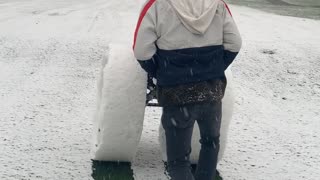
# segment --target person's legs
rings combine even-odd
[[[167,157],[167,169],[170,176],[172,180],[194,180],[193,174],[191,173],[191,169],[189,157],[191,152],[191,141],[194,123],[195,122],[194,118],[190,112],[191,106],[185,107],[181,107],[176,106],[172,107],[163,107],[163,114],[161,119],[165,132],[166,137]]]
[[[197,120],[199,126],[201,139],[200,138],[201,147],[195,178],[197,180],[214,180],[216,172],[218,154],[220,145],[219,139],[222,113],[222,106],[221,102],[207,103],[202,105],[201,118]]]

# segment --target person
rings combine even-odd
[[[136,58],[144,70],[157,81],[157,96],[159,104],[163,107],[163,113],[161,119],[162,125],[165,130],[167,153],[167,166],[169,175],[172,180],[213,180],[216,174],[217,160],[219,149],[219,141],[222,112],[222,101],[227,83],[224,72],[235,59],[241,47],[242,40],[229,8],[225,2],[220,0],[148,0],[142,9],[134,35],[133,51]],[[191,171],[189,158],[191,151],[191,139],[195,121],[197,121],[200,131],[200,138],[201,148],[197,167],[194,177]]]

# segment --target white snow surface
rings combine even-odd
[[[53,1],[45,0],[0,0],[0,179],[90,179],[91,169],[90,151],[92,143],[92,118],[95,111],[97,88],[96,84],[102,60],[110,42],[131,43],[140,5],[137,1],[129,0],[114,1],[90,0]],[[271,180],[275,179],[288,180],[320,180],[320,73],[320,38],[319,33],[320,21],[275,15],[244,7],[230,6],[243,38],[243,48],[232,68],[234,79],[234,92],[236,97],[233,118],[230,125],[228,142],[224,157],[219,164],[220,173],[228,180]],[[147,107],[142,137],[132,166],[137,180],[165,180],[158,138],[158,129],[160,121],[161,109]]]
[[[132,49],[128,44],[110,44],[108,53],[102,62],[98,84],[97,109],[94,117],[93,130],[93,159],[103,161],[118,161],[131,162],[135,156],[142,133],[147,89],[147,75],[139,65],[133,54]]]

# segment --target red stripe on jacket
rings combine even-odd
[[[222,1],[225,5],[225,7],[226,7],[228,11],[232,18],[232,14],[231,11],[226,2],[222,0]]]
[[[137,36],[139,29],[141,25],[142,21],[150,7],[151,7],[156,0],[150,0],[145,6],[142,11],[139,17],[137,25],[135,31],[134,36],[133,49],[135,48]]]

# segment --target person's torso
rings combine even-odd
[[[191,22],[187,22],[183,23],[183,21],[181,17],[175,8],[170,4],[170,0],[157,0],[155,4],[156,26],[156,31],[159,38],[156,43],[159,49],[166,50],[171,50],[189,48],[222,45],[223,41],[223,23],[224,3],[220,0],[211,0],[217,2],[217,7],[210,10],[214,11],[209,17],[202,20],[201,17],[197,17],[201,19],[196,19],[196,17],[189,17]],[[191,32],[186,25],[188,23],[196,29],[197,29],[198,25],[201,32]],[[203,21],[210,21],[208,22],[201,22]]]
[[[153,10],[155,11],[156,22],[155,26],[158,38],[156,42],[158,50],[155,58],[158,63],[157,76],[159,85],[165,86],[169,86],[188,83],[203,81],[210,79],[218,78],[224,76],[223,51],[223,23],[224,3],[219,0],[212,0],[210,1],[217,3],[209,9],[198,10],[198,12],[187,7],[180,7],[182,10],[173,5],[172,4],[173,0],[156,0]],[[186,11],[194,11],[196,12],[190,13]],[[187,2],[192,0],[182,0]],[[209,0],[201,0],[205,2]]]
[[[186,104],[209,101],[217,101],[221,100],[224,94],[226,83],[224,73],[224,68],[223,55],[224,51],[223,44],[223,18],[225,11],[223,2],[219,0],[201,0],[197,1],[191,0],[181,0],[181,3],[194,3],[206,1],[199,5],[196,10],[192,9],[192,4],[184,8],[184,4],[172,5],[173,0],[156,0],[154,9],[156,21],[155,26],[158,38],[156,44],[158,49],[154,58],[157,63],[157,69],[158,97],[161,105],[169,105]],[[206,9],[206,4],[211,1],[217,4],[208,5],[209,9]],[[195,11],[193,12],[185,12],[187,11]]]

